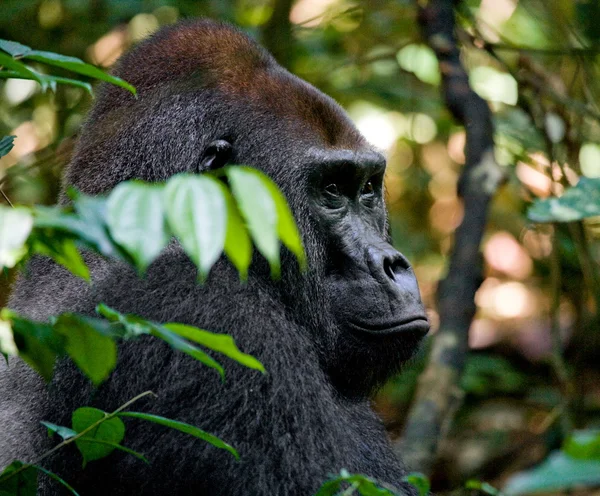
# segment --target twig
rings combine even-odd
[[[474,297],[482,279],[482,261],[479,248],[486,223],[488,206],[492,197],[504,179],[504,173],[495,161],[493,151],[493,129],[491,112],[486,102],[473,92],[469,85],[468,76],[460,60],[460,54],[454,33],[455,21],[452,0],[430,0],[419,7],[419,19],[424,37],[435,52],[438,59],[442,76],[442,88],[446,104],[456,119],[464,125],[466,133],[466,162],[459,181],[458,192],[464,202],[464,219],[456,231],[454,248],[450,260],[448,275],[439,285],[438,300],[440,327],[433,339],[432,350],[425,369],[418,382],[416,395],[402,436],[395,446],[396,451],[401,454],[411,469],[430,475],[441,438],[462,398],[459,382],[465,365],[468,348],[468,331],[476,309]]]
[[[14,205],[13,205],[8,197],[2,189],[0,187],[0,193],[8,204],[9,206],[14,208]]]
[[[35,465],[37,465],[42,461],[63,447],[74,442],[97,427],[102,423],[114,417],[123,410],[144,397],[149,396],[157,396],[153,391],[145,391],[125,403],[109,414],[95,422],[74,436],[66,439],[43,454],[35,461],[28,464],[24,464],[19,468],[9,474],[6,478],[2,479],[3,482],[13,477],[19,473]]]

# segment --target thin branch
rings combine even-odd
[[[490,200],[504,179],[504,173],[493,157],[493,128],[491,112],[486,102],[470,88],[467,74],[460,60],[460,54],[454,32],[455,20],[452,0],[431,0],[420,4],[419,19],[424,37],[435,52],[440,66],[443,94],[447,106],[457,120],[464,125],[466,133],[465,165],[459,180],[459,193],[464,203],[464,219],[457,229],[447,277],[439,284],[438,299],[440,327],[433,339],[432,350],[425,369],[418,382],[416,395],[402,436],[395,446],[396,451],[401,454],[411,469],[430,475],[444,428],[448,426],[462,398],[459,383],[467,357],[469,329],[476,310],[474,296],[482,279],[482,259],[479,249],[486,223]]]

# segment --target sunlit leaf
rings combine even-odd
[[[479,491],[485,494],[492,496],[502,496],[502,492],[497,489],[488,483],[478,480],[472,479],[465,482],[465,488]]]
[[[80,438],[75,440],[76,445],[83,457],[83,467],[89,462],[103,458],[113,452],[115,448],[114,444],[120,444],[124,437],[125,431],[125,427],[122,421],[118,417],[114,417],[104,421]],[[92,407],[82,407],[74,411],[72,417],[72,427],[76,432],[80,433],[102,419],[106,418],[107,414],[103,411]],[[102,443],[86,442],[90,440],[106,441],[106,444]]]
[[[236,345],[233,337],[227,334],[222,334],[214,333],[191,326],[175,323],[168,323],[163,326],[184,338],[218,352],[223,354],[228,357],[247,367],[258,370],[264,373],[265,371],[264,367],[257,359],[250,355],[241,352]]]
[[[301,237],[294,218],[286,199],[277,186],[270,178],[265,175],[258,172],[258,173],[270,192],[272,197],[275,202],[277,217],[277,229],[279,237],[283,243],[296,257],[302,269],[306,269],[306,257]]]
[[[236,459],[240,459],[237,452],[234,448],[217,437],[189,424],[154,415],[136,412],[121,412],[117,416],[135,418],[148,421],[162,425],[196,437],[205,441],[220,449],[224,449],[231,453]]]
[[[0,268],[5,267],[11,268],[27,253],[25,243],[33,227],[33,218],[30,212],[23,208],[11,208],[0,206]]]
[[[180,175],[171,179],[167,184],[164,192],[167,217],[170,229],[179,239],[186,252],[198,267],[200,278],[205,277],[224,249],[227,224],[227,205],[221,186],[216,179],[206,176]]]
[[[600,178],[592,178],[582,177],[577,184],[577,185],[566,189],[563,195],[558,198],[537,199],[529,208],[527,214],[528,218],[532,221],[541,223],[550,222],[571,222],[594,216],[600,216]]]
[[[247,279],[248,271],[252,257],[252,244],[247,230],[238,208],[230,192],[223,187],[227,205],[227,228],[224,249],[226,254],[238,271],[242,280]]]
[[[280,268],[280,246],[278,236],[278,229],[277,206],[265,181],[252,169],[245,167],[230,167],[225,170],[234,196],[245,220],[254,243],[259,251],[270,263],[272,275],[278,276]]]
[[[144,271],[168,243],[170,238],[165,225],[165,215],[163,201],[163,187],[139,182],[128,182],[119,184],[111,193],[107,202],[106,219],[112,238],[124,248],[131,255],[140,271]]]

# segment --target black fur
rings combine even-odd
[[[333,171],[351,191],[372,168],[382,177],[382,159],[370,148],[335,102],[278,66],[270,55],[232,27],[208,21],[190,21],[165,29],[124,57],[115,72],[137,86],[141,98],[136,100],[119,88],[104,85],[86,124],[64,182],[90,194],[104,193],[119,182],[136,177],[159,182],[179,172],[215,167],[214,153],[226,148],[230,161],[255,166],[269,174],[285,193],[299,223],[308,256],[309,272],[301,274],[293,257],[284,252],[281,282],[271,281],[266,263],[255,255],[249,281],[243,285],[228,260],[218,261],[204,286],[197,285],[195,267],[173,242],[141,281],[128,266],[87,254],[94,281],[90,287],[48,260],[36,257],[16,286],[10,306],[37,320],[68,310],[92,314],[98,302],[160,322],[175,321],[233,335],[239,347],[263,361],[267,376],[226,361],[226,382],[222,384],[216,372],[151,338],[121,344],[117,370],[97,391],[69,363],[59,363],[49,393],[32,378],[32,373],[15,360],[0,376],[0,394],[8,400],[1,406],[0,467],[16,456],[31,457],[49,446],[37,422],[42,419],[69,426],[71,411],[88,404],[110,411],[143,391],[153,390],[159,399],[141,401],[132,407],[196,425],[222,438],[239,450],[241,461],[195,438],[141,421],[128,419],[125,445],[148,456],[151,466],[119,451],[82,469],[75,448],[63,449],[49,465],[84,495],[312,494],[328,476],[343,470],[366,474],[411,494],[414,490],[400,481],[405,471],[393,453],[381,423],[369,407],[368,394],[395,371],[415,349],[423,329],[380,335],[348,331],[352,319],[404,321],[423,311],[409,264],[387,244],[385,211],[381,199],[381,183],[376,196],[366,196],[357,221],[334,215],[318,189],[324,177],[320,163],[340,162]],[[61,490],[55,482],[45,481],[41,494],[59,494]]]

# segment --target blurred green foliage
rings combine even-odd
[[[600,113],[599,102],[600,4],[597,0],[467,0],[458,7],[458,39],[473,88],[488,101],[494,113],[496,158],[506,169],[509,179],[494,201],[482,251],[486,263],[485,278],[476,298],[478,310],[471,332],[471,347],[485,352],[472,355],[462,384],[467,397],[440,458],[452,460],[452,471],[444,463],[434,479],[438,491],[461,485],[468,477],[483,475],[502,484],[507,474],[541,461],[566,431],[560,430],[566,410],[573,426],[600,425],[600,336],[598,332],[600,233],[598,217],[543,218],[549,221],[574,221],[567,224],[535,225],[525,212],[536,198],[538,212],[552,204],[583,176],[592,190],[577,196],[577,205],[597,210],[598,180],[600,176]],[[454,230],[463,215],[455,190],[463,162],[464,130],[455,124],[440,98],[440,76],[435,56],[420,37],[415,2],[407,0],[296,0],[284,17],[290,19],[288,36],[267,28],[274,23],[282,26],[275,0],[2,0],[0,38],[107,67],[125,49],[163,25],[191,16],[210,16],[235,23],[270,47],[285,42],[284,61],[290,70],[334,97],[347,109],[361,131],[388,155],[387,192],[394,243],[413,262],[435,330],[437,319],[434,299],[438,280],[443,277]],[[50,204],[56,199],[61,169],[69,159],[79,127],[92,100],[83,88],[60,86],[53,92],[42,92],[34,81],[0,80],[0,136],[16,135],[14,150],[0,161],[0,188],[14,204]],[[417,359],[414,368],[385,387],[375,401],[393,433],[397,433],[420,370]],[[0,278],[0,303],[4,302],[11,273]],[[566,379],[556,367],[557,350],[564,353]],[[560,336],[558,346],[550,331],[554,328]],[[48,70],[34,61],[30,66],[40,71]],[[472,437],[465,436],[465,428],[476,429]],[[476,441],[494,438],[495,446]]]

